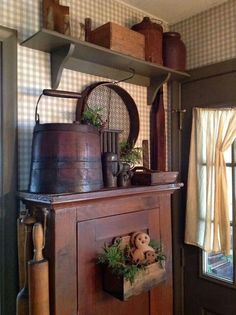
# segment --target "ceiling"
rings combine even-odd
[[[119,0],[119,1],[141,10],[152,16],[156,16],[170,24],[173,24],[190,17],[196,14],[211,8],[222,3],[226,2],[228,0]]]

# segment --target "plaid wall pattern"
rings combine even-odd
[[[43,89],[50,88],[50,58],[49,54],[23,47],[18,44],[18,140],[19,162],[19,190],[27,189],[29,177],[31,154],[31,149],[32,133],[34,125],[34,113],[35,107],[38,97]],[[86,17],[92,18],[92,28],[102,25],[108,21],[112,21],[121,25],[128,27],[141,21],[144,15],[141,11],[132,9],[119,2],[112,0],[61,0],[60,4],[70,6],[70,14],[71,36],[81,39],[81,25]],[[42,4],[40,0],[0,0],[0,23],[4,26],[11,28],[17,29],[18,33],[19,43],[39,30],[42,25]],[[74,115],[76,103],[74,100],[57,99],[44,96],[39,103],[40,122],[72,122],[74,119]],[[138,108],[140,119],[140,131],[138,140],[136,145],[140,146],[143,139],[149,139],[149,116],[150,106],[147,106],[147,88],[122,82],[121,86],[128,91],[136,103]],[[88,85],[94,82],[107,79],[100,77],[94,76],[69,70],[64,70],[60,85],[57,89],[81,92]]]
[[[180,33],[183,40],[186,45],[187,51],[187,68],[192,69],[197,67],[219,62],[236,57],[236,38],[235,34],[236,26],[236,0],[230,0],[222,4],[171,26],[170,29]]]
[[[236,39],[234,35],[236,23],[235,15],[236,11],[236,0],[229,0],[228,2],[172,26],[173,30],[180,32],[187,47],[188,63],[188,69],[236,57]],[[48,54],[23,47],[18,45],[18,119],[19,163],[19,189],[27,189],[30,165],[32,133],[34,122],[34,110],[39,95],[44,88],[50,88],[50,59]],[[112,0],[60,0],[61,4],[70,6],[70,15],[71,33],[73,37],[81,38],[81,30],[80,23],[84,22],[85,17],[92,17],[92,27],[94,28],[108,21],[112,21],[122,25],[128,27],[142,20],[144,14],[140,11],[126,6],[122,3]],[[0,23],[4,26],[17,29],[18,33],[19,43],[39,30],[42,25],[42,4],[40,0],[0,0]],[[43,97],[39,107],[41,122],[72,122],[74,118],[75,101]],[[140,131],[137,145],[141,145],[142,139],[149,139],[149,107],[146,102],[147,92],[145,87],[123,83],[120,85],[129,92],[136,102],[140,117]],[[74,91],[81,91],[88,85],[96,81],[106,79],[69,70],[64,70],[59,89]],[[164,24],[164,29],[167,30],[168,26]],[[165,95],[165,103],[168,100]]]

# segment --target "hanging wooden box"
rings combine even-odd
[[[114,274],[112,272],[109,268],[104,268],[103,279],[103,289],[110,294],[119,299],[123,301],[127,300],[133,296],[138,295],[151,289],[155,287],[166,279],[166,273],[165,269],[161,267],[158,263],[155,263],[150,265],[143,271],[137,274],[134,283],[131,284],[130,281],[126,280],[122,277],[118,277]]]
[[[109,22],[105,24],[90,32],[88,41],[95,44],[108,48],[115,51],[135,57],[141,59],[145,59],[145,39],[144,35],[124,27],[112,22]]]

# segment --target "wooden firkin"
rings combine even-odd
[[[101,26],[90,32],[88,41],[90,42],[118,52],[132,56],[141,59],[145,59],[145,39],[144,35],[122,26],[112,22],[109,22]]]

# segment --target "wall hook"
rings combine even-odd
[[[131,75],[130,75],[127,77],[123,79],[111,82],[114,84],[117,84],[121,82],[124,82],[131,79],[135,76],[136,72],[133,68],[130,68],[128,69],[132,72]]]

